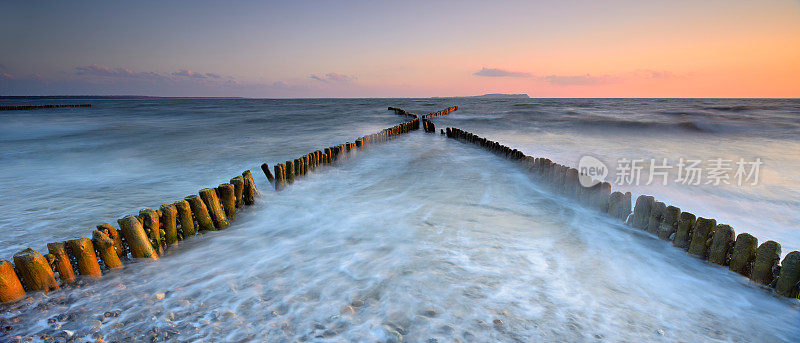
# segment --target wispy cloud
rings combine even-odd
[[[590,74],[585,74],[583,75],[551,75],[540,77],[540,79],[554,85],[568,86],[571,85],[594,85],[611,83],[615,82],[620,78],[609,75],[594,76]]]
[[[163,79],[166,77],[156,72],[135,72],[127,68],[112,68],[105,66],[99,65],[95,63],[89,66],[82,66],[76,67],[76,75],[111,78],[125,78],[148,79]]]
[[[476,76],[491,77],[520,77],[524,78],[533,76],[529,73],[525,72],[514,72],[496,68],[489,68],[483,67],[482,69],[472,74]]]
[[[214,79],[218,79],[222,78],[220,75],[212,73],[198,73],[188,69],[182,69],[177,72],[170,73],[172,75],[178,77],[194,78],[199,79],[204,79],[209,78]]]
[[[346,75],[333,72],[327,73],[323,76],[318,74],[312,74],[308,77],[314,80],[322,82],[331,82],[344,83],[354,81],[358,78],[355,76]]]

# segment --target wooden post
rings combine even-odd
[[[663,202],[655,201],[653,206],[651,209],[650,214],[647,225],[644,230],[652,234],[657,235],[659,230],[659,228],[664,216],[664,212],[666,211],[666,206]]]
[[[35,250],[28,248],[17,253],[13,257],[14,263],[19,277],[27,290],[32,292],[39,291],[43,291],[47,293],[52,290],[58,290],[59,286],[55,278],[52,270],[46,259],[42,254]]]
[[[235,200],[235,190],[234,186],[228,183],[223,183],[218,186],[216,190],[224,209],[226,217],[231,221],[235,220],[236,215]]]
[[[287,161],[283,164],[285,165],[286,175],[286,180],[287,184],[290,184],[294,182],[294,170],[295,170],[293,161]]]
[[[124,259],[127,255],[127,253],[122,239],[122,235],[112,224],[108,223],[102,223],[104,224],[97,225],[96,229],[102,232],[111,238],[114,242],[115,251],[120,259]]]
[[[282,190],[285,186],[285,179],[284,168],[283,164],[276,164],[274,167],[276,180],[274,184],[276,192]]]
[[[256,188],[255,183],[250,170],[246,170],[241,174],[244,180],[244,184],[243,195],[245,205],[251,205],[255,203],[255,197],[258,193]]]
[[[750,276],[755,255],[758,245],[758,239],[749,233],[742,233],[737,236],[734,246],[729,268],[731,270],[746,277]]]
[[[261,168],[267,178],[269,182],[274,184],[274,178],[272,174],[269,169],[269,167],[267,163],[263,163],[261,166]]]
[[[730,257],[734,243],[735,235],[733,228],[726,224],[718,224],[714,230],[714,235],[713,233],[711,244],[708,249],[708,261],[720,265],[725,266],[729,266]]]
[[[185,200],[181,200],[174,203],[174,205],[177,211],[177,217],[180,224],[181,230],[181,235],[182,239],[192,236],[196,235],[197,229],[195,226],[190,204]]]
[[[708,247],[716,225],[716,220],[698,217],[694,229],[693,227],[692,237],[688,251],[691,254],[701,258],[706,258]]]
[[[786,255],[786,256],[781,263],[780,273],[777,280],[775,289],[776,293],[785,297],[798,298],[798,285],[800,282],[800,252],[794,251]]]
[[[649,221],[651,211],[655,201],[654,196],[642,195],[637,198],[636,203],[634,207],[634,211],[633,216],[631,219],[630,226],[640,229],[645,229]]]
[[[163,252],[161,232],[159,217],[158,213],[154,210],[150,208],[145,208],[139,211],[139,215],[142,225],[150,240],[151,244],[158,254],[161,255]]]
[[[101,231],[95,229],[92,236],[92,242],[97,250],[100,259],[108,269],[121,269],[123,266],[115,250],[114,241],[107,235]]]
[[[767,285],[771,284],[775,276],[774,273],[780,259],[781,251],[781,246],[779,243],[770,240],[763,243],[756,250],[754,263],[750,278],[755,282],[763,285]]]
[[[685,250],[689,248],[690,243],[692,235],[692,231],[694,227],[696,222],[696,218],[694,214],[687,212],[681,212],[679,221],[677,229],[672,245]]]
[[[117,221],[133,258],[141,258],[157,260],[158,256],[137,216],[129,215]]]
[[[25,292],[11,262],[6,260],[0,260],[0,303],[9,303],[24,298]]]
[[[178,240],[177,223],[177,210],[174,204],[161,204],[160,207],[161,216],[160,217],[160,222],[162,226],[164,234],[164,243],[168,246],[172,245],[177,244]]]
[[[243,196],[244,192],[244,176],[238,176],[233,178],[228,182],[235,186],[234,187],[236,199],[236,207],[238,208],[244,206],[244,200]],[[275,177],[278,176],[276,171]],[[275,166],[276,170],[277,172],[277,166]]]
[[[215,230],[215,226],[206,206],[202,199],[197,195],[191,195],[184,198],[190,204],[191,210],[195,217],[197,224],[197,228],[201,231]]]
[[[55,271],[58,272],[60,280],[64,283],[69,284],[75,282],[75,277],[74,270],[69,257],[66,251],[66,246],[64,242],[47,243],[48,253],[54,256],[54,261]]]
[[[670,205],[665,208],[663,217],[661,223],[659,224],[658,237],[663,240],[670,240],[672,235],[677,231],[677,229],[680,213],[680,208]]]
[[[229,223],[223,209],[215,189],[206,188],[199,191],[199,194],[205,204],[207,208],[214,225],[217,229],[222,229],[230,225]],[[244,188],[247,190],[247,187]]]
[[[87,276],[93,279],[98,279],[102,275],[94,247],[91,240],[87,238],[80,238],[67,241],[67,249],[70,254],[75,259],[79,273],[82,275]]]

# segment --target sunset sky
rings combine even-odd
[[[221,2],[187,1],[142,1],[130,2],[0,1],[0,95],[118,95],[290,97],[416,97],[474,95],[488,93],[526,93],[533,97],[800,97],[800,0],[641,1],[394,1],[380,4],[372,1]]]

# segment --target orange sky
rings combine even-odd
[[[526,93],[533,97],[800,97],[800,0],[582,1],[537,2],[508,0],[495,2],[410,1],[401,3],[367,3],[359,1],[288,3],[144,2],[134,5],[93,2],[66,4],[58,2],[0,4],[0,44],[16,47],[0,53],[0,94],[85,94],[94,93],[199,96],[300,97],[384,97],[473,95],[487,93]]]

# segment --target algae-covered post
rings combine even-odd
[[[48,262],[41,253],[31,248],[28,248],[19,252],[13,256],[14,263],[24,286],[29,291],[43,291],[46,293],[50,291],[59,289],[59,285],[55,279],[54,274]]]
[[[243,197],[245,205],[251,205],[255,203],[255,197],[258,193],[252,174],[249,169],[241,173],[244,180]]]
[[[138,217],[131,215],[129,215],[117,221],[133,258],[140,258],[157,260],[158,258],[156,251],[151,244]]]
[[[781,246],[779,243],[770,240],[763,243],[756,249],[755,257],[750,277],[755,282],[764,285],[769,285],[773,280],[775,276],[775,272],[779,262],[781,253]]]
[[[227,227],[229,223],[222,207],[215,189],[206,188],[199,191],[199,194],[205,204],[207,209],[214,224],[215,228],[220,229]],[[247,188],[245,186],[245,191]]]
[[[21,299],[25,297],[25,292],[11,262],[6,260],[0,260],[0,303],[10,303]]]
[[[69,254],[73,257],[76,262],[77,267],[80,274],[95,279],[100,278],[102,274],[100,268],[96,254],[91,240],[87,238],[80,238],[67,241],[67,249]]]
[[[261,166],[261,168],[267,178],[270,183],[274,183],[274,177],[270,171],[267,163],[263,163]]]
[[[118,255],[116,253],[113,239],[101,231],[95,229],[92,236],[92,242],[98,253],[100,259],[108,269],[118,269],[123,267]]]
[[[755,259],[755,255],[758,245],[758,239],[750,234],[748,233],[741,233],[736,237],[729,267],[730,270],[747,277],[749,277],[751,272],[752,266]]]
[[[235,186],[234,187],[236,202],[236,207],[238,208],[244,205],[243,193],[244,194],[244,176],[237,176],[230,179],[229,183]],[[275,167],[276,173],[275,177],[278,177],[277,172],[277,164]]]
[[[190,195],[184,198],[190,205],[192,213],[194,214],[197,224],[197,228],[201,231],[215,230],[215,226],[206,206],[202,199],[197,195]]]
[[[169,246],[172,245],[177,244],[178,240],[177,223],[177,210],[174,204],[161,204],[160,207],[161,216],[160,217],[160,222],[162,227],[163,233],[163,239],[165,244]]]
[[[177,217],[180,224],[181,234],[182,239],[192,236],[196,235],[196,229],[191,209],[191,205],[185,200],[175,201],[174,205],[177,211]]]
[[[733,228],[726,224],[718,224],[714,230],[711,244],[708,249],[708,261],[723,266],[728,266],[730,259],[730,254],[732,250],[735,234]]]
[[[798,298],[800,283],[800,252],[794,251],[786,255],[786,256],[781,263],[780,273],[776,282],[775,289],[776,293],[785,297]]]
[[[120,259],[124,259],[126,256],[126,251],[123,242],[121,233],[110,223],[104,223],[96,226],[96,229],[102,232],[110,237],[114,242],[115,251]]]
[[[230,220],[235,220],[236,214],[236,208],[235,187],[228,183],[224,183],[219,185],[216,189],[219,196],[224,209],[226,217]]]
[[[63,242],[55,242],[51,243],[47,243],[48,253],[54,256],[54,261],[53,265],[58,273],[59,274],[59,278],[62,282],[67,284],[75,282],[75,276],[73,267],[70,259],[66,251],[66,244]]]
[[[163,253],[160,224],[159,219],[159,214],[153,209],[149,208],[145,208],[139,211],[139,215],[143,227],[149,238],[151,244],[156,251],[159,255]]]

